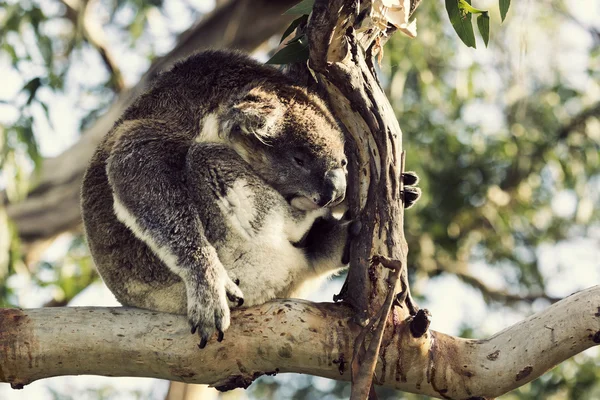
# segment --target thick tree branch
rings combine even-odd
[[[290,17],[280,15],[297,1],[295,0],[232,0],[202,19],[198,24],[182,34],[173,50],[163,57],[156,59],[149,69],[135,86],[122,92],[110,109],[90,128],[85,132],[77,143],[57,157],[44,160],[37,185],[22,203],[8,205],[7,212],[16,225],[23,243],[28,244],[54,236],[79,225],[81,221],[79,206],[79,191],[84,171],[97,145],[123,111],[143,91],[158,72],[167,68],[176,61],[196,51],[210,47],[218,48],[227,47],[251,51],[255,49],[271,36],[283,30],[290,21]],[[251,29],[242,29],[248,21],[254,21]]]
[[[335,379],[350,380],[350,373],[333,362],[342,356],[348,359],[353,351],[352,345],[361,328],[353,322],[353,311],[346,305],[284,300],[233,312],[231,326],[222,344],[212,340],[204,350],[197,349],[197,337],[190,335],[186,317],[136,309],[83,307],[24,310],[0,309],[0,380],[18,388],[35,380],[53,376],[87,374],[114,376],[143,376],[197,383],[207,383],[224,388],[245,386],[264,373],[299,372]],[[494,398],[527,383],[562,361],[590,347],[600,344],[600,285],[571,296],[485,340],[467,340],[432,331],[420,338],[413,338],[405,321],[394,321],[386,331],[376,372],[377,384],[404,391],[451,399]]]

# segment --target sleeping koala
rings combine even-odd
[[[238,52],[210,51],[193,55],[157,77],[152,87],[128,108],[99,146],[85,175],[82,190],[82,210],[86,234],[93,258],[104,281],[122,304],[160,311],[187,314],[193,331],[199,330],[202,348],[216,329],[221,340],[230,322],[228,299],[235,303],[256,304],[278,297],[298,295],[309,281],[328,275],[342,267],[341,254],[347,235],[347,223],[332,220],[326,237],[311,241],[312,247],[302,248],[293,245],[302,241],[317,218],[328,217],[329,209],[345,199],[346,178],[343,136],[336,122],[322,101],[273,68],[263,65]]]
[[[344,200],[346,186],[346,163],[343,136],[333,116],[317,96],[298,86],[287,76],[240,53],[221,51],[207,51],[190,57],[157,77],[152,87],[131,105],[99,145],[85,174],[82,190],[82,212],[86,234],[92,255],[103,280],[123,305],[188,315],[193,334],[198,329],[203,348],[216,329],[219,341],[230,324],[229,300],[236,304],[254,305],[279,297],[298,296],[312,283],[342,268],[342,254],[347,244],[349,222],[332,219],[329,210]],[[418,193],[405,191],[405,206],[418,198]]]

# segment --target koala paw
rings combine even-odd
[[[187,282],[188,317],[192,335],[198,331],[201,340],[198,346],[201,350],[205,347],[209,339],[216,330],[218,333],[217,339],[219,342],[223,340],[225,330],[227,330],[230,324],[230,310],[227,300],[240,304],[243,303],[243,294],[239,288],[229,277],[222,267],[218,273],[216,279],[206,279],[205,281]],[[214,274],[206,274],[210,276]]]
[[[411,208],[421,196],[421,189],[415,186],[419,181],[419,177],[414,172],[410,171],[406,171],[402,176],[404,187],[403,195],[404,205],[405,209]]]

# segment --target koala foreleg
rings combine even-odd
[[[107,175],[113,191],[115,213],[118,219],[123,223],[158,256],[168,268],[182,279],[186,286],[188,316],[193,334],[197,329],[201,337],[200,348],[204,346],[216,328],[220,340],[230,323],[230,313],[227,298],[238,300],[243,298],[242,292],[228,276],[218,257],[215,249],[208,241],[198,213],[191,200],[185,176],[185,161],[190,142],[190,136],[176,130],[163,121],[149,120],[136,120],[122,123],[115,134],[115,141],[107,163]]]

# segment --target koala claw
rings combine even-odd
[[[416,187],[405,186],[404,189],[404,194],[403,192],[405,208],[407,209],[412,207],[420,197],[421,195],[421,189]]]
[[[405,171],[402,175],[403,184],[405,185],[412,186],[417,185],[419,181],[419,177],[418,176],[415,172],[411,171]]]
[[[235,301],[239,304],[243,302],[243,294],[237,285],[223,271],[222,280],[218,278],[217,282],[222,282],[221,285],[213,283],[207,286],[191,283],[188,288],[188,317],[190,322],[192,335],[197,332],[202,340],[198,346],[201,350],[204,348],[215,331],[218,333],[217,340],[222,341],[224,336],[224,332],[229,327],[230,321],[230,312],[227,299]]]
[[[244,301],[244,299],[233,294],[229,293],[227,293],[228,300],[234,303],[237,303],[237,307],[239,307],[243,305]]]
[[[402,179],[404,186],[403,194],[404,206],[406,209],[411,208],[420,197],[421,195],[421,189],[415,186],[419,183],[419,178],[413,171],[407,171],[402,174]]]
[[[240,280],[237,278],[232,280],[234,287],[229,286],[228,288],[226,284],[226,292],[228,300],[232,302],[233,303],[237,303],[237,307],[239,307],[243,305],[244,301],[243,295],[241,296],[239,295],[243,293],[239,289]]]

